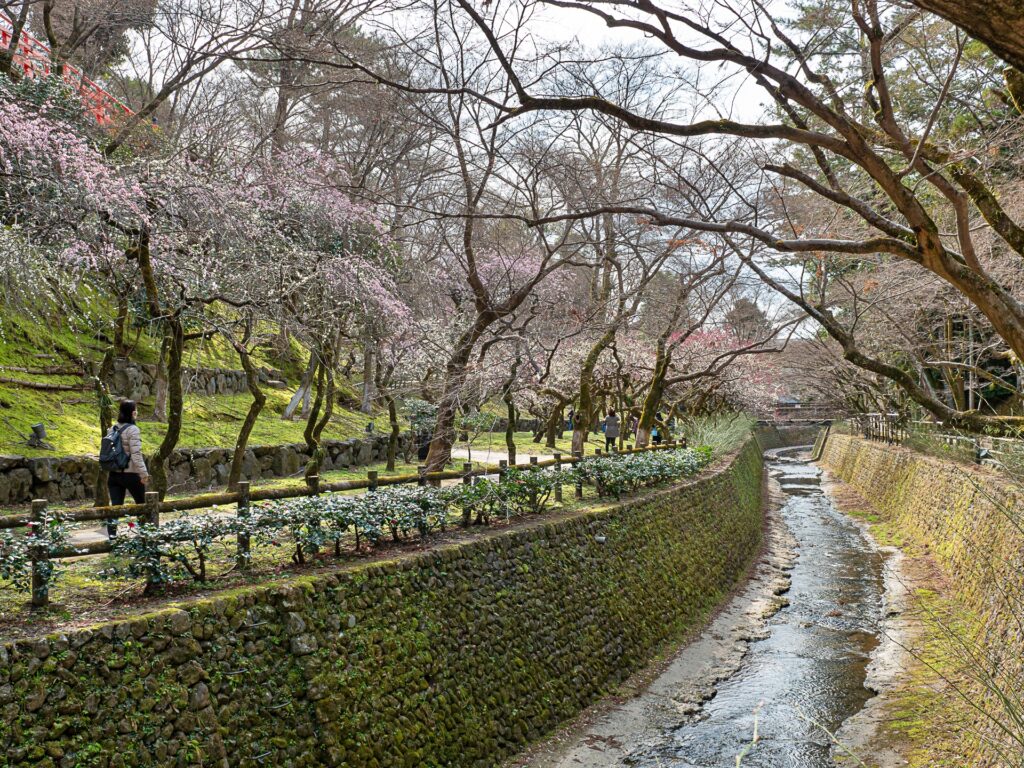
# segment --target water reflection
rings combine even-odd
[[[781,453],[767,464],[788,497],[781,514],[800,547],[793,573],[788,605],[769,622],[770,636],[752,644],[742,670],[718,688],[716,697],[704,707],[698,718],[667,734],[664,743],[631,756],[627,764],[651,768],[716,768],[736,765],[736,756],[751,743],[756,724],[759,739],[742,761],[743,768],[832,768],[830,733],[861,708],[871,695],[864,685],[869,656],[876,644],[883,589],[881,563],[857,527],[836,509],[821,488],[818,468]]]

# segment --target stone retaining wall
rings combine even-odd
[[[22,504],[38,498],[54,501],[72,501],[92,499],[99,468],[96,458],[91,456],[28,458],[20,456],[0,456],[0,504]],[[171,491],[203,490],[226,483],[233,454],[230,449],[207,448],[203,449],[178,449],[169,459],[168,478]],[[288,477],[299,474],[309,458],[304,443],[272,446],[255,446],[247,449],[242,469],[243,479],[254,481],[264,478]],[[323,471],[371,464],[386,460],[388,435],[382,434],[364,439],[324,440],[327,453],[323,463]],[[400,439],[400,452],[412,439],[411,435],[403,434]]]
[[[188,393],[211,395],[233,395],[248,392],[244,370],[199,367],[182,369],[182,386]],[[155,393],[156,366],[143,364],[124,358],[117,358],[114,363],[109,386],[112,393],[119,397],[142,401]],[[265,385],[273,381],[280,381],[281,373],[272,369],[259,369],[259,377],[261,384]]]
[[[965,641],[974,651],[970,666],[981,664],[979,669],[1015,693],[1019,705],[1024,674],[1024,533],[1024,499],[1020,488],[991,473],[917,454],[905,449],[832,432],[826,441],[821,462],[834,474],[857,490],[888,521],[893,522],[906,542],[930,553],[937,563],[956,603],[965,608],[969,624],[977,635]],[[990,747],[1006,739],[992,723],[972,711],[975,722],[958,723],[958,733],[984,732],[989,743],[964,743],[963,767],[984,768],[1007,764]],[[1024,737],[1024,726],[1013,724],[991,691],[979,686],[974,701]],[[1019,754],[1019,742],[1009,745],[1007,754]]]
[[[814,444],[816,438],[821,428],[820,425],[783,426],[769,425],[761,425],[755,428],[755,436],[763,451],[780,448]]]
[[[33,640],[0,645],[0,751],[9,766],[158,766],[298,766],[495,768],[507,756],[571,717],[648,662],[654,653],[703,621],[743,574],[759,544],[762,524],[760,452],[752,441],[726,466],[702,479],[635,500],[531,523],[446,547],[186,603],[149,615]]]

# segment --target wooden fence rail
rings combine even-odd
[[[502,459],[497,469],[489,467],[474,470],[471,463],[464,463],[462,469],[428,473],[425,466],[418,466],[416,474],[380,477],[377,470],[368,470],[366,479],[324,483],[316,476],[307,478],[305,487],[252,489],[248,482],[240,482],[238,491],[201,494],[185,498],[161,501],[156,492],[147,492],[145,503],[116,506],[77,507],[58,511],[60,521],[74,523],[106,520],[117,517],[134,517],[152,525],[159,525],[162,513],[185,512],[235,504],[237,516],[246,516],[254,502],[316,496],[323,493],[359,490],[374,491],[381,487],[408,484],[426,485],[453,478],[470,485],[474,478],[497,474],[500,482],[509,469],[535,470],[547,467],[561,468],[583,460],[583,454],[575,453],[570,458],[554,452],[553,458],[541,461],[535,456],[530,457],[528,463],[509,465]],[[111,540],[86,543],[55,552],[47,552],[44,547],[35,546],[30,549],[32,572],[31,602],[34,607],[42,607],[48,604],[47,580],[42,576],[49,560],[105,554],[112,551]],[[48,506],[47,499],[35,499],[27,515],[11,515],[0,517],[0,529],[28,528],[42,525]],[[687,447],[685,440],[640,448],[627,448],[614,454],[630,454]],[[250,544],[248,535],[239,534],[237,543],[239,568],[247,568]],[[582,499],[582,483],[576,481],[575,498]],[[562,494],[559,486],[555,492],[555,499],[561,502]],[[609,455],[596,448],[594,456]]]
[[[965,434],[948,428],[942,422],[922,421],[908,421],[895,414],[870,413],[857,416],[835,425],[837,430],[875,441],[896,445],[910,444],[916,451],[931,452],[921,439],[926,439],[946,448],[958,450],[961,456],[976,463],[1019,472],[1024,465],[1024,441],[1019,438],[998,437],[976,434]]]

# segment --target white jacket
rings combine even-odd
[[[135,424],[125,425],[120,435],[124,451],[130,457],[129,465],[122,471],[139,475],[142,480],[148,479],[149,475],[142,453],[141,429]]]

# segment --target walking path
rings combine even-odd
[[[452,448],[451,455],[453,460],[457,459],[461,461],[474,461],[486,464],[496,464],[502,460],[507,460],[508,452],[504,445],[474,449],[471,452],[462,448]],[[537,456],[539,462],[555,458],[552,453],[534,454],[519,453],[516,461],[521,461],[529,456]]]
[[[87,527],[73,529],[69,537],[71,546],[78,547],[105,541],[107,537],[106,526],[101,524],[93,525]],[[503,459],[507,459],[507,453],[502,446],[496,445],[490,448],[486,447],[472,450],[472,461],[481,462],[485,464],[496,464]],[[451,453],[453,462],[457,467],[462,462],[470,461],[470,452],[463,448],[453,448]],[[448,479],[441,482],[442,487],[446,487],[460,483],[460,479]],[[552,454],[536,455],[539,461],[554,459]],[[119,527],[119,533],[125,533],[125,520]],[[217,514],[230,515],[232,511],[222,510]],[[491,479],[497,479],[497,474],[485,476]]]

